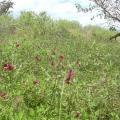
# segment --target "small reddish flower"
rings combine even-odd
[[[75,114],[75,118],[79,118],[80,117],[80,113],[81,112],[77,111],[73,114]]]
[[[16,43],[16,48],[19,48],[20,46],[20,44]]]
[[[41,58],[38,56],[36,56],[35,59],[37,62],[41,61]]]
[[[69,70],[67,74],[67,76],[65,82],[65,83],[70,84],[72,81],[75,75],[73,70]]]
[[[11,71],[15,68],[10,64],[4,64],[3,69],[3,70],[7,71]]]
[[[11,30],[11,34],[14,34],[12,35],[16,34],[16,30],[17,32],[16,27],[13,27]]]
[[[0,98],[5,99],[7,98],[7,93],[0,91]]]
[[[61,56],[60,54],[59,59],[61,63],[64,59],[64,56],[62,55]]]
[[[12,31],[11,32],[12,35],[16,34],[16,30],[14,30]]]
[[[38,80],[34,80],[33,83],[35,85],[39,85],[40,83],[40,81]]]

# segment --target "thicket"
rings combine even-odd
[[[86,27],[81,26],[79,22],[75,21],[61,20],[54,20],[49,16],[48,16],[46,12],[42,12],[39,14],[37,14],[33,12],[24,12],[26,11],[22,12],[20,16],[17,18],[12,17],[12,15],[4,15],[0,16],[0,35],[4,38],[6,33],[7,35],[7,36],[11,34],[17,33],[16,36],[20,34],[25,37],[31,36],[31,39],[34,39],[38,37],[46,37],[71,38],[75,39],[73,38],[85,37],[90,40],[90,39],[99,40],[99,41],[103,40],[105,41],[109,39],[109,37],[113,35],[115,33],[103,28],[101,28],[97,26],[84,26]]]

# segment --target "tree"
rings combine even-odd
[[[82,5],[78,3],[76,4],[76,8],[77,8],[79,12],[84,12],[84,13],[92,11],[90,12],[93,12],[94,10],[97,11],[97,15],[92,17],[91,19],[95,19],[93,18],[98,17],[106,19],[108,24],[109,24],[110,28],[115,28],[116,30],[116,28],[120,29],[120,0],[89,0],[90,2],[89,7],[86,8],[81,6]],[[117,33],[117,34],[111,37],[110,36],[110,40],[114,39],[115,37],[115,39],[120,36],[120,33]]]
[[[11,8],[12,8],[14,3],[9,0],[10,1],[3,0],[5,1],[0,2],[0,15],[6,14],[9,10]]]

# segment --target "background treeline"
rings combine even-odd
[[[38,14],[37,14],[33,12],[27,12],[23,11],[25,12],[21,12],[20,16],[16,18],[15,18],[10,15],[4,15],[0,16],[0,36],[4,38],[5,36],[6,38],[5,34],[7,34],[7,36],[13,34],[17,35],[15,36],[17,37],[21,35],[25,38],[29,37],[29,39],[35,39],[40,37],[57,38],[80,38],[88,40],[93,40],[104,41],[108,40],[110,36],[111,36],[116,33],[112,31],[112,32],[106,29],[98,27],[99,26],[91,26],[93,25],[86,26],[84,27],[79,24],[80,23],[76,21],[60,20],[54,20],[49,16],[48,16],[46,12],[42,12]]]

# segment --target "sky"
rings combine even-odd
[[[38,13],[44,11],[46,11],[52,18],[57,19],[63,19],[74,20],[78,21],[81,25],[85,26],[86,25],[92,24],[93,25],[97,25],[102,26],[105,21],[98,18],[95,19],[91,21],[91,19],[90,19],[93,15],[95,13],[85,13],[87,14],[82,13],[78,13],[78,12],[75,6],[75,3],[80,3],[84,6],[87,6],[89,4],[89,0],[11,0],[15,3],[14,8],[12,11],[13,11],[14,15],[18,15],[20,12],[21,11],[25,11],[23,10],[30,11],[34,11]],[[3,0],[0,0],[1,1]]]

